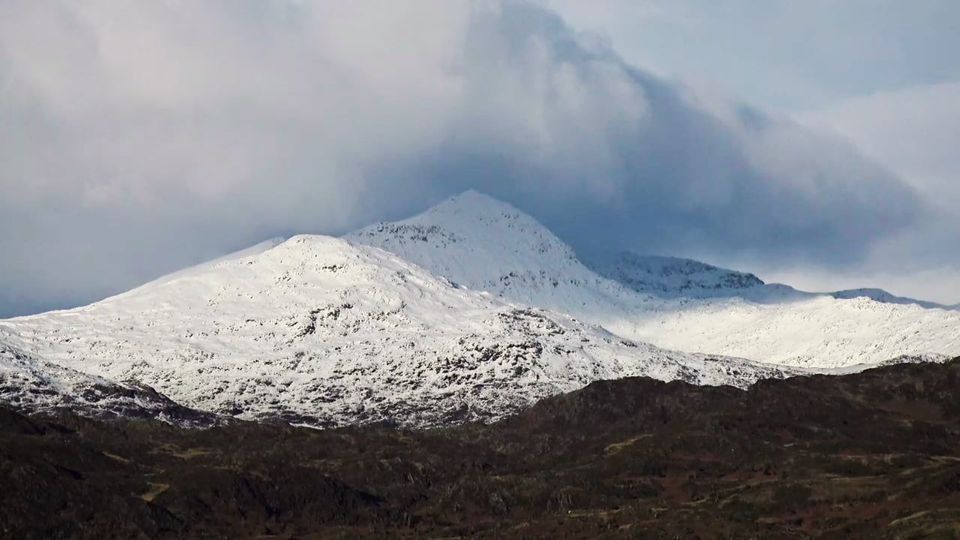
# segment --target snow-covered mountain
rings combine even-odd
[[[321,426],[393,419],[410,425],[429,425],[451,420],[494,419],[549,395],[579,388],[595,380],[642,374],[664,380],[680,379],[701,384],[747,385],[761,377],[781,377],[793,371],[739,360],[671,352],[625,339],[561,313],[510,304],[488,293],[465,289],[385,251],[323,236],[297,236],[277,245],[265,244],[234,257],[180,272],[118,296],[82,308],[0,321],[0,345],[24,353],[6,363],[0,375],[1,399],[37,409],[65,401],[62,397],[29,401],[20,396],[29,390],[24,373],[76,394],[64,381],[93,378],[105,385],[110,381],[137,381],[192,409],[245,418],[279,418]]]
[[[508,301],[554,309],[600,325],[625,338],[649,342],[668,349],[728,355],[781,364],[819,368],[834,368],[879,363],[902,355],[960,355],[960,313],[911,303],[886,302],[864,295],[846,299],[847,293],[812,294],[781,285],[767,285],[752,275],[725,270],[683,259],[625,256],[601,266],[604,276],[581,263],[572,249],[535,220],[514,207],[470,190],[413,217],[396,223],[379,223],[346,236],[353,241],[383,248],[448,279],[475,289],[489,291]]]
[[[475,192],[466,192],[406,221],[374,225],[341,238],[304,235],[261,243],[242,252],[161,278],[128,292],[85,307],[0,321],[0,401],[31,410],[70,408],[97,415],[157,416],[184,423],[206,424],[224,417],[276,418],[322,426],[386,420],[421,426],[461,420],[499,418],[548,395],[576,389],[596,380],[638,375],[703,384],[749,385],[761,378],[816,372],[848,372],[891,361],[937,361],[960,353],[960,313],[876,296],[887,303],[851,293],[813,294],[763,282],[755,276],[684,259],[622,255],[605,263],[583,264],[571,248],[534,219],[511,206]]]

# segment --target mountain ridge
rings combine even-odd
[[[797,371],[730,358],[673,352],[626,339],[558,312],[510,304],[485,292],[461,288],[385,251],[324,236],[299,235],[271,248],[207,264],[82,308],[0,321],[0,342],[27,352],[43,362],[113,381],[133,380],[157,390],[182,405],[205,412],[248,419],[279,419],[319,426],[386,421],[423,426],[478,419],[493,420],[549,395],[577,388],[597,379],[639,375],[709,384],[748,385],[759,378],[789,375]]]
[[[127,396],[110,406],[120,411],[144,395],[158,396],[135,414],[163,411],[169,403],[221,417],[286,421],[322,427],[385,421],[420,427],[475,420],[493,421],[548,396],[573,390],[596,380],[641,376],[703,384],[745,387],[759,380],[814,372],[846,373],[893,361],[941,361],[960,352],[959,314],[912,305],[886,304],[861,297],[849,300],[802,293],[785,286],[765,284],[755,276],[683,259],[632,257],[626,284],[602,276],[580,261],[573,249],[519,209],[477,192],[465,192],[405,221],[373,225],[340,238],[299,234],[281,242],[274,240],[161,278],[131,291],[79,308],[0,321],[0,349],[19,352],[0,358],[0,399],[41,410],[72,404],[100,415],[99,405],[70,398],[91,388],[109,388],[108,396]],[[651,291],[669,285],[675,293]]]

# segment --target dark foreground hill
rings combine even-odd
[[[0,536],[7,538],[360,537],[543,537],[713,538],[717,537],[960,538],[960,359],[946,364],[897,365],[842,377],[819,376],[760,382],[747,391],[637,378],[595,383],[582,390],[547,400],[497,425],[470,425],[427,431],[404,431],[382,425],[324,431],[263,424],[237,424],[202,430],[185,430],[150,421],[102,422],[70,416],[38,418],[0,410]]]

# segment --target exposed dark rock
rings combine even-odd
[[[69,415],[30,417],[0,408],[0,538],[367,537],[417,537],[842,538],[954,538],[960,531],[960,359],[944,364],[902,364],[842,377],[813,376],[760,382],[747,391],[637,378],[598,382],[579,391],[550,398],[502,422],[419,431],[401,430],[387,423],[322,431],[265,423],[239,423],[202,430],[183,429],[151,420],[101,421]]]

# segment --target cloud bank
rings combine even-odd
[[[574,32],[552,11],[521,1],[304,3],[291,0],[121,3],[100,1],[7,0],[0,11],[0,314],[15,314],[88,301],[273,235],[300,232],[339,233],[375,220],[400,218],[467,188],[482,190],[527,210],[581,250],[618,249],[753,260],[806,261],[828,268],[858,263],[877,242],[915,225],[927,211],[916,191],[837,136],[821,135],[784,117],[658,78],[624,62],[601,40]]]
[[[885,91],[960,79],[960,58],[948,52],[960,49],[960,33],[955,22],[960,20],[960,4],[954,0],[924,0],[909,2],[898,0],[727,0],[720,2],[713,0],[538,0],[558,10],[578,28],[604,32],[624,58],[657,72],[716,82],[738,95],[776,107],[802,112],[827,107],[840,100]]]
[[[852,141],[870,158],[892,170],[918,193],[927,206],[924,216],[913,226],[874,243],[856,275],[846,276],[844,282],[867,278],[916,297],[935,298],[947,303],[960,303],[960,158],[956,152],[960,145],[960,83],[942,83],[930,85],[920,85],[895,91],[880,92],[841,102],[827,109],[799,116],[802,123]],[[837,275],[829,276],[822,272],[809,272],[798,280],[818,288],[828,280],[837,283]]]

